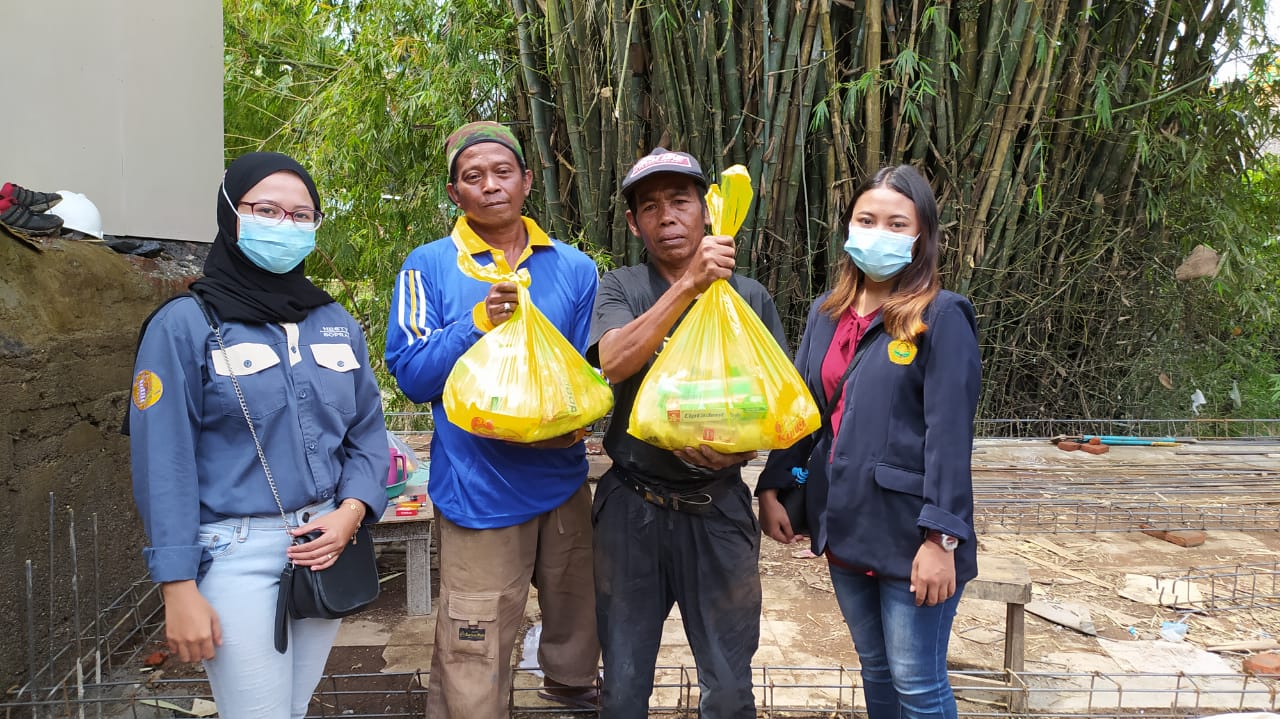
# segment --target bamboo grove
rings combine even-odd
[[[1196,385],[1210,395],[1239,375],[1248,395],[1270,396],[1251,386],[1275,373],[1278,201],[1264,188],[1280,186],[1280,173],[1259,152],[1264,140],[1280,136],[1272,45],[1245,46],[1264,13],[1264,0],[508,0],[502,4],[481,0],[226,0],[228,154],[258,146],[303,156],[341,207],[321,244],[333,261],[311,269],[353,288],[343,296],[378,335],[391,275],[409,249],[446,233],[450,209],[443,195],[443,137],[460,122],[484,118],[510,122],[521,138],[535,176],[535,194],[525,209],[561,239],[577,243],[605,265],[639,261],[643,248],[627,230],[617,187],[628,165],[657,145],[694,153],[712,175],[734,163],[747,165],[759,195],[739,239],[739,267],[770,287],[795,339],[810,301],[824,290],[843,241],[839,218],[857,183],[884,164],[910,163],[922,169],[936,189],[944,222],[944,284],[971,297],[980,313],[985,417],[1100,417],[1174,415]],[[1225,256],[1218,279],[1177,284],[1172,269],[1200,242]],[[1240,50],[1256,56],[1251,80],[1219,82],[1220,59]]]
[[[1218,49],[1239,37],[1241,17],[1261,10],[1230,2],[1058,0],[800,2],[509,0],[517,21],[520,65],[517,115],[536,142],[535,170],[545,193],[545,213],[560,234],[604,245],[618,261],[635,262],[641,250],[626,229],[615,189],[628,164],[657,144],[690,151],[716,170],[743,162],[759,187],[758,203],[740,239],[740,262],[774,291],[783,314],[797,323],[824,285],[842,239],[838,220],[855,185],[883,164],[911,163],[923,169],[936,187],[946,231],[944,282],[975,300],[981,316],[985,371],[984,416],[1113,416],[1130,410],[1115,388],[1153,387],[1158,373],[1134,354],[1153,356],[1163,330],[1179,323],[1180,289],[1173,286],[1171,266],[1193,245],[1170,201],[1244,172],[1261,131],[1274,131],[1275,111],[1211,87]],[[1221,238],[1198,238],[1220,248]]]

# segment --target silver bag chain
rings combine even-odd
[[[281,500],[264,452],[248,410],[242,390],[232,366],[229,354],[218,326],[210,324],[217,340],[220,350],[244,417],[248,425],[258,456],[286,529],[291,526]]]

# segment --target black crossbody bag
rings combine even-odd
[[[359,612],[373,603],[379,595],[380,587],[373,544],[366,527],[361,523],[352,539],[329,568],[319,571],[295,567],[292,561],[287,561],[281,573],[275,617],[275,649],[284,654],[288,647],[288,618],[337,619]],[[252,420],[218,325],[204,302],[192,293],[216,338],[265,474],[286,529],[290,524]],[[293,538],[293,544],[302,544],[319,536],[319,531]]]
[[[793,534],[809,534],[807,515],[807,483],[808,467],[800,468],[802,475],[797,477],[795,483],[779,490],[776,496],[786,512]],[[836,393],[831,399],[822,417],[822,424],[819,432],[825,433],[830,431],[832,416],[844,393],[845,386],[855,368],[864,356],[866,351],[874,341],[876,335],[883,330],[883,325],[876,325],[867,330],[861,338],[853,356],[837,387]],[[819,440],[815,445],[815,451],[820,444]]]

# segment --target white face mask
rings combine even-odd
[[[855,264],[871,280],[880,282],[891,278],[910,265],[912,258],[912,249],[918,236],[912,236],[879,229],[852,226],[848,228],[847,239],[844,248]]]

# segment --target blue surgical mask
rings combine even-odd
[[[263,220],[252,214],[239,213],[238,246],[243,254],[257,266],[269,272],[283,274],[297,266],[313,251],[316,245],[314,230],[304,230],[288,219],[279,223]]]
[[[858,268],[871,280],[880,282],[893,277],[907,267],[912,262],[912,250],[916,237],[873,228],[849,227],[847,238],[844,248]]]

